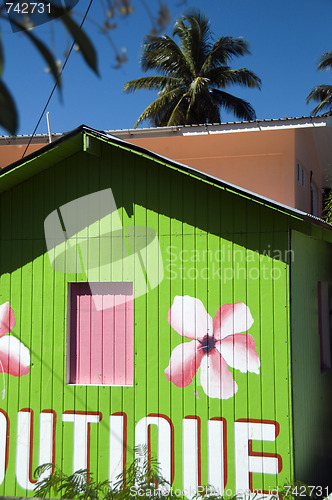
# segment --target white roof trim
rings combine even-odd
[[[304,117],[300,118],[290,118],[282,119],[245,122],[238,122],[215,124],[193,125],[165,127],[141,128],[104,131],[120,138],[149,137],[185,136],[200,135],[208,135],[228,133],[241,132],[280,130],[290,129],[309,128],[332,127],[332,117]]]

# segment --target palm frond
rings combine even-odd
[[[198,36],[202,43],[210,45],[209,41],[210,35],[211,37],[210,23],[206,16],[204,16],[198,9],[193,9],[181,18],[176,20],[173,31],[173,36],[178,35],[181,40],[188,37]],[[196,31],[193,35],[192,31]]]
[[[187,106],[184,104],[186,99],[188,100],[188,94],[184,94],[178,101],[173,110],[168,120],[168,121],[167,125],[170,126],[185,123],[185,119],[186,115],[185,111]]]
[[[211,92],[214,98],[218,101],[219,105],[225,108],[225,109],[234,113],[234,115],[241,119],[248,120],[248,121],[256,119],[256,114],[250,103],[242,99],[225,92],[214,88]]]
[[[207,87],[202,90],[199,96],[196,107],[195,113],[197,117],[198,123],[220,123],[220,107],[218,103],[214,98],[211,91]],[[192,123],[196,123],[193,120]]]
[[[143,112],[139,117],[134,125],[135,129],[142,121],[146,120],[150,121],[152,125],[157,126],[161,126],[160,123],[164,121],[163,119],[166,112],[171,108],[172,110],[182,96],[182,92],[181,89],[174,89],[162,95],[150,104]]]
[[[312,100],[315,101],[319,101],[324,100],[327,98],[332,98],[332,85],[319,85],[312,89],[306,100],[307,104]]]
[[[207,114],[207,108],[205,108],[205,97],[206,93],[209,94],[209,80],[201,77],[197,77],[190,85],[188,91],[188,95],[189,101],[187,106],[186,119],[186,124],[200,123],[208,121]],[[205,110],[201,121],[202,109],[202,104]]]
[[[310,101],[320,102],[311,112],[311,115],[315,116],[319,113],[326,111],[330,114],[332,114],[332,85],[319,85],[313,89],[307,97],[306,101],[307,105]]]
[[[129,81],[125,84],[124,92],[131,92],[143,88],[157,90],[159,97],[143,111],[134,125],[135,129],[143,120],[148,120],[152,126],[164,126],[169,125],[220,122],[220,107],[232,111],[237,118],[249,120],[255,118],[255,112],[248,102],[221,91],[218,93],[214,87],[219,87],[223,89],[233,84],[254,88],[261,88],[261,80],[255,73],[245,68],[233,69],[228,64],[231,59],[249,53],[248,42],[241,38],[235,38],[228,36],[221,37],[212,45],[211,41],[212,35],[208,19],[198,11],[193,11],[175,22],[173,35],[180,38],[180,46],[176,44],[174,40],[167,36],[148,36],[142,50],[141,66],[144,71],[155,69],[163,76],[153,76]]]
[[[260,89],[262,84],[261,80],[255,73],[250,70],[246,68],[242,68],[233,70],[228,67],[218,67],[212,69],[208,74],[211,84],[224,88],[231,84],[236,84],[247,87],[252,88],[256,88]]]
[[[324,100],[320,103],[312,110],[310,114],[314,116],[315,116],[322,113],[323,114],[327,116],[330,115],[332,115],[332,97],[329,98]]]
[[[199,98],[201,92],[209,88],[209,79],[200,77],[198,77],[193,80],[189,86],[188,90],[189,96],[190,94],[191,103],[194,103],[196,100],[196,98]]]
[[[214,44],[211,50],[203,64],[201,70],[201,74],[205,75],[205,73],[216,67],[221,66],[227,65],[230,60],[234,57],[242,56],[250,53],[248,47],[248,43],[245,39],[241,38],[234,38],[230,36],[226,36],[218,39]]]
[[[320,57],[320,61],[317,69],[320,70],[328,69],[332,69],[332,51],[328,51],[330,52],[323,53]]]
[[[211,49],[211,44],[209,40],[211,36],[211,32],[208,19],[197,10],[176,21],[173,33],[173,36],[177,35],[179,36],[182,50],[186,58],[189,63],[194,76],[198,74],[202,65]]]
[[[179,46],[175,42],[175,41],[166,35],[160,37],[150,36],[146,37],[146,41],[142,49],[141,66],[144,72],[153,69],[160,71],[163,75],[169,75],[175,77],[184,77],[191,78],[191,70],[185,57]]]
[[[306,99],[307,104],[311,101],[319,102],[319,104],[311,111],[311,115],[315,116],[320,113],[322,113],[325,115],[332,115],[332,86],[323,84],[317,86],[313,88],[309,94]],[[318,66],[318,70],[332,69],[332,51],[324,53],[320,56],[320,61]]]
[[[152,76],[150,77],[144,77],[134,80],[129,81],[124,85],[123,92],[128,93],[133,92],[137,90],[143,89],[152,90],[157,90],[159,91],[165,89],[166,87],[170,89],[170,88],[179,87],[183,83],[183,79],[171,77],[161,76]]]

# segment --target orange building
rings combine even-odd
[[[332,117],[303,117],[303,118],[190,126],[182,126],[155,128],[119,130],[110,131],[107,133],[169,158],[283,204],[320,217],[322,213],[322,189],[332,186]],[[30,136],[0,137],[0,168],[21,158],[29,140]],[[48,135],[40,135],[33,138],[26,154],[30,154],[49,142]],[[59,138],[63,134],[54,134],[51,139]]]

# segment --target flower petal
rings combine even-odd
[[[238,302],[240,303],[229,304],[225,304],[218,309],[213,321],[213,330],[215,339],[220,340],[229,335],[233,335],[237,333],[241,333],[247,331],[252,325],[254,321],[249,309],[244,303]]]
[[[29,373],[30,358],[29,349],[22,344],[17,338],[11,335],[4,336],[0,340],[0,374],[2,370],[6,373],[16,376],[21,376]]]
[[[220,343],[216,344],[218,350],[228,365],[239,370],[243,373],[247,372],[247,371],[259,374],[260,361],[256,349],[254,338],[248,334],[238,334],[225,337]]]
[[[187,295],[185,296],[175,296],[173,303],[168,313],[168,320],[171,327],[181,335],[193,339],[202,339],[209,331],[212,336],[213,324],[211,316],[207,313],[203,304],[199,299]]]
[[[201,382],[204,392],[211,398],[228,399],[234,396],[238,389],[237,385],[233,378],[232,374],[229,370],[227,364],[218,351],[215,348],[209,355],[205,355],[201,363]]]
[[[7,302],[1,305],[0,306],[0,337],[1,337],[8,333],[12,330],[15,325],[15,318],[13,309],[10,306],[9,302],[7,300]]]
[[[165,371],[166,376],[168,381],[174,383],[177,387],[182,388],[190,384],[196,372],[199,367],[204,354],[198,341],[194,341],[183,343],[178,345],[172,352],[169,364]]]

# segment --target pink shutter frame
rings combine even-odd
[[[93,296],[88,283],[71,283],[70,288],[68,308],[70,320],[69,353],[69,383],[87,385],[91,384],[102,385],[118,385],[122,386],[133,385],[133,288],[132,283],[93,283]]]

